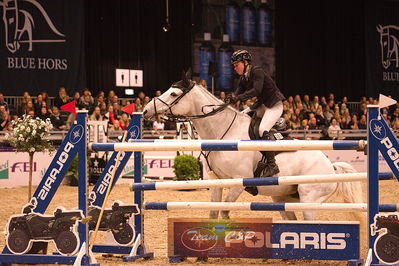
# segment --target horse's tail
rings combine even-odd
[[[338,183],[338,187],[337,190],[338,194],[343,196],[345,203],[364,203],[365,199],[363,195],[362,185],[360,181],[354,181],[352,182],[342,182]],[[349,164],[345,162],[337,162],[332,164],[336,174],[347,173],[356,173],[357,171]],[[355,212],[354,215],[363,225],[367,220],[365,213]]]
[[[344,197],[344,202],[349,203],[364,203],[365,201],[363,195],[361,183],[360,181],[357,181],[353,182],[340,182],[337,189],[340,194]],[[337,163],[333,163],[333,166],[336,174],[347,173],[356,173],[357,171],[349,164],[345,162],[335,162]]]

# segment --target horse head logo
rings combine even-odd
[[[65,42],[65,39],[51,40],[34,40],[33,37],[34,20],[32,15],[27,11],[23,9],[18,9],[18,0],[4,0],[0,2],[0,7],[3,7],[3,18],[5,33],[5,41],[7,49],[12,53],[14,53],[20,49],[22,43],[28,43],[29,45],[28,51],[32,51],[32,43],[61,42]],[[35,0],[19,0],[19,2],[27,2],[31,4],[38,9],[53,33],[61,37],[65,37],[65,35],[58,31],[45,10],[41,4]]]
[[[388,25],[384,26],[378,25],[376,28],[380,34],[381,56],[382,65],[386,70],[391,64],[391,62],[394,62],[397,69],[399,66],[399,55],[398,51],[399,41],[397,36],[399,36],[399,27],[394,25]]]

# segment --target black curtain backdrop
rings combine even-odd
[[[142,90],[148,95],[152,97],[155,90],[165,91],[174,82],[180,79],[182,70],[191,66],[192,42],[192,1],[182,0],[169,0],[169,12],[171,28],[170,32],[165,33],[162,28],[165,23],[166,6],[165,1],[157,0],[136,1],[124,0],[107,1],[103,0],[89,0],[85,2],[86,44],[86,54],[87,86],[94,93],[100,90],[108,91],[112,89],[116,91],[119,96],[124,96],[124,88],[115,88],[115,68],[139,69],[143,70],[144,89],[135,88],[135,95]]]
[[[25,70],[16,70],[18,79],[10,84],[11,76],[5,72],[1,73],[3,78],[0,82],[0,89],[7,95],[20,95],[23,90],[30,87],[32,95],[44,90],[55,96],[59,86],[66,86],[70,94],[87,86],[95,94],[100,90],[108,91],[114,88],[120,96],[124,96],[124,89],[115,87],[115,68],[142,69],[144,73],[144,90],[150,97],[157,88],[165,92],[172,82],[179,80],[181,71],[191,66],[193,62],[193,37],[195,32],[201,31],[201,6],[205,0],[169,0],[170,22],[173,28],[167,33],[163,32],[162,27],[165,22],[166,7],[165,0],[148,0],[144,1],[124,0],[107,1],[103,0],[77,1],[84,5],[73,19],[78,23],[83,13],[85,27],[68,27],[76,30],[72,32],[66,30],[68,25],[74,25],[58,18],[71,10],[67,8],[57,13],[48,11],[57,26],[68,36],[85,37],[80,43],[86,48],[61,49],[74,56],[74,60],[68,58],[68,62],[74,62],[67,69],[73,71],[51,83],[41,74],[24,77]],[[275,37],[276,59],[276,77],[278,85],[287,96],[296,94],[325,95],[329,92],[335,93],[337,98],[348,96],[350,100],[356,101],[363,95],[369,96],[370,89],[366,90],[366,69],[365,26],[367,21],[365,17],[366,3],[370,4],[377,0],[343,0],[329,1],[307,0],[300,1],[278,0],[275,4]],[[51,45],[34,44],[34,53],[41,52],[37,55],[30,56],[25,46],[13,55],[23,57],[55,57],[50,49],[42,51]],[[0,61],[4,66],[9,55],[5,55],[4,41],[2,40],[3,47]],[[78,8],[74,1],[62,1],[65,5],[71,3],[73,7]],[[39,1],[49,9],[51,5],[44,1]],[[55,75],[66,71],[50,71]],[[56,43],[50,47],[61,46]],[[367,72],[367,76],[376,74]],[[135,96],[140,89],[135,89]],[[4,39],[4,29],[1,36]]]
[[[329,1],[307,0],[300,1],[276,0],[275,5],[276,12],[275,19],[276,77],[278,85],[285,95],[304,94],[326,96],[329,92],[333,92],[338,100],[347,95],[350,101],[358,101],[361,95],[366,95],[365,82],[365,55],[364,32],[364,0],[345,0]]]

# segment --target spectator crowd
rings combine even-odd
[[[68,129],[75,119],[74,115],[61,110],[61,106],[75,100],[77,109],[88,110],[89,121],[108,121],[109,131],[121,132],[126,129],[129,123],[129,116],[120,109],[129,104],[134,103],[136,112],[141,112],[146,105],[150,102],[150,97],[143,92],[139,92],[135,99],[120,99],[114,90],[110,90],[106,95],[104,91],[99,91],[94,97],[89,89],[84,89],[81,93],[77,91],[72,95],[68,95],[67,90],[61,87],[52,101],[51,101],[47,92],[42,92],[33,97],[27,92],[23,93],[21,104],[17,106],[11,106],[6,102],[2,93],[0,93],[0,131],[13,131],[12,121],[23,115],[29,115],[32,117],[38,117],[43,120],[49,119],[53,125],[53,129],[58,131]],[[175,129],[175,124],[171,121],[164,121],[159,118],[156,122],[149,121],[145,121],[146,129],[164,130]],[[160,96],[161,92],[157,90],[154,96]]]
[[[40,92],[34,99],[27,91],[22,95],[22,104],[17,106],[11,106],[6,102],[2,93],[0,93],[0,130],[7,131],[12,131],[12,121],[25,114],[43,119],[50,119],[55,130],[67,130],[75,117],[59,109],[61,106],[75,99],[77,108],[89,110],[89,120],[96,121],[108,121],[109,131],[120,132],[128,126],[129,116],[120,109],[133,102],[135,106],[135,111],[140,112],[150,102],[151,98],[143,92],[139,92],[136,98],[130,100],[119,98],[115,91],[111,90],[107,93],[100,91],[94,97],[89,89],[84,89],[82,93],[78,92],[69,95],[66,89],[62,87],[52,102],[47,92]],[[331,135],[345,129],[353,130],[366,129],[367,125],[367,104],[378,104],[378,99],[361,97],[360,102],[352,111],[346,96],[337,102],[333,93],[330,93],[326,96],[316,96],[302,95],[288,96],[283,103],[283,117],[286,122],[288,130],[327,130]],[[144,125],[146,129],[158,130],[172,130],[176,128],[174,121],[158,117],[155,122],[145,120]],[[382,110],[383,115],[395,130],[399,130],[399,104]],[[243,102],[238,102],[233,106],[241,111],[255,103],[256,98]],[[222,100],[226,99],[226,93],[222,91],[217,95]],[[161,96],[161,91],[157,90],[154,96]]]

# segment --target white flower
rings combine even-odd
[[[35,148],[33,147],[32,146],[29,150],[29,152],[35,152]]]
[[[32,130],[31,129],[30,127],[27,127],[26,130],[28,133]]]
[[[32,131],[32,135],[35,136],[37,132],[35,129]]]

